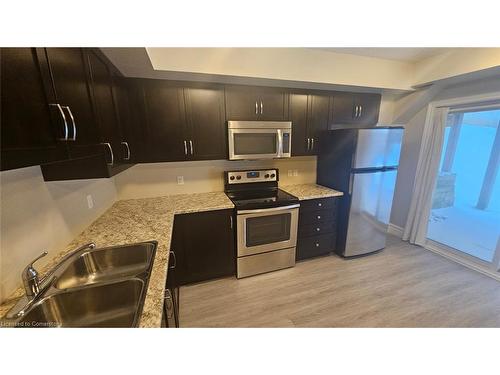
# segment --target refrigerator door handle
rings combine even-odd
[[[349,195],[352,195],[353,183],[354,178],[354,174],[352,173],[351,173],[349,179],[349,184],[348,191]]]

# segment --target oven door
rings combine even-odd
[[[268,159],[281,157],[282,143],[281,130],[272,128],[273,129],[228,129],[229,159],[232,160],[255,159]]]
[[[237,252],[238,256],[244,256],[293,247],[296,247],[299,207],[298,203],[290,206],[253,210],[244,210],[238,211],[237,218]]]

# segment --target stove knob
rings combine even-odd
[[[271,176],[269,174],[264,174],[266,175],[263,177],[268,178]]]
[[[271,178],[275,178],[276,175],[273,173],[271,174]]]
[[[241,180],[241,176],[239,175],[237,176],[236,177],[237,180]]]
[[[230,180],[234,180],[235,178],[235,177],[233,174],[231,177],[230,175]]]

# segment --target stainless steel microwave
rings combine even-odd
[[[292,126],[292,122],[256,121],[228,121],[228,136],[229,160],[260,159],[287,158],[291,156],[291,146]]]

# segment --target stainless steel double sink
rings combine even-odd
[[[15,321],[15,326],[24,327],[137,327],[143,307],[152,266],[157,246],[157,242],[151,241],[136,244],[103,248],[85,249],[72,254],[55,267],[43,291]]]

